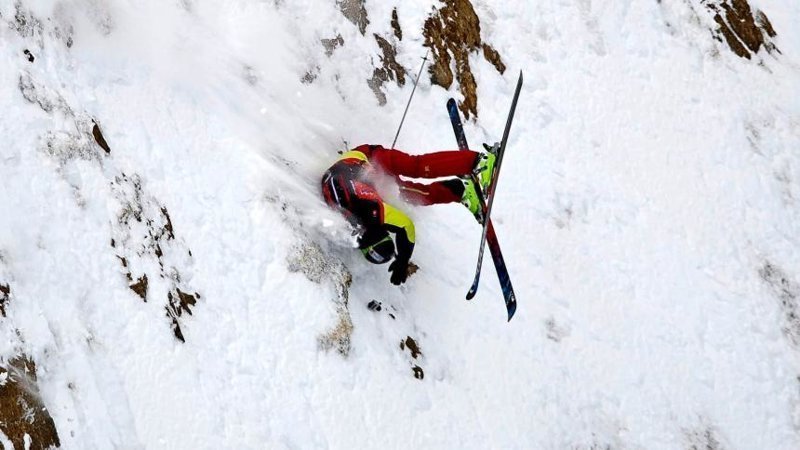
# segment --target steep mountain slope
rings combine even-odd
[[[7,69],[0,72],[0,131],[0,403],[22,406],[0,420],[2,446],[85,448],[649,448],[797,448],[800,444],[799,212],[800,146],[800,6],[771,0],[735,1],[608,2],[378,1],[69,1],[21,0],[0,3],[0,50]],[[476,120],[466,125],[471,144],[499,139],[518,69],[527,74],[494,211],[498,234],[518,291],[518,315],[508,324],[491,266],[475,301],[462,300],[473,271],[479,229],[461,205],[407,209],[417,225],[419,243],[413,259],[421,268],[402,289],[390,286],[386,269],[363,262],[341,217],[325,207],[318,193],[318,177],[342,149],[362,143],[390,144],[427,43],[437,46],[432,76],[423,76],[397,147],[414,153],[456,147],[443,105],[453,95]],[[471,23],[455,42],[431,42],[437,16],[445,27]],[[365,308],[371,300],[381,301],[381,312]]]

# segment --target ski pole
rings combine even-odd
[[[425,56],[422,63],[417,77],[415,81],[413,89],[407,104],[399,126],[393,142],[391,148],[394,148],[395,145],[399,136],[400,131],[402,127],[411,102],[413,98],[415,91],[423,70],[426,63],[430,48],[426,52]]]

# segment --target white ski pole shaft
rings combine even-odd
[[[407,104],[399,126],[393,142],[391,148],[394,148],[398,138],[409,108],[410,104],[412,100],[417,86],[423,70],[425,66],[430,49],[427,50],[418,74],[413,87],[412,92],[409,99]]]

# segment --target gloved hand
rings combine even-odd
[[[400,259],[396,258],[390,265],[388,271],[392,273],[390,279],[391,283],[398,286],[406,281],[408,276],[408,267],[409,263],[408,260]]]

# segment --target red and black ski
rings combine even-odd
[[[497,153],[496,161],[490,184],[481,201],[484,219],[482,236],[475,276],[471,287],[466,297],[469,300],[473,298],[477,292],[481,273],[484,248],[488,244],[503,292],[509,322],[516,311],[516,298],[508,272],[490,216],[492,206],[500,168],[523,80],[521,71],[518,81],[501,143]],[[455,100],[451,98],[447,104],[448,111],[460,150],[469,149]],[[473,179],[477,183],[477,176]]]

